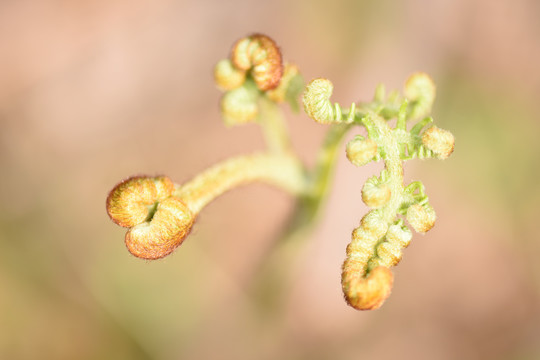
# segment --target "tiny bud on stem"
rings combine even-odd
[[[417,204],[412,204],[407,210],[406,216],[407,220],[415,230],[420,233],[424,233],[430,230],[434,225],[436,220],[436,216],[435,212],[432,207],[428,204],[423,205]]]
[[[428,149],[432,151],[436,154],[438,158],[442,159],[446,159],[451,155],[454,150],[454,136],[449,131],[439,128],[436,126],[432,126],[423,133],[422,138],[422,142]]]
[[[367,180],[362,189],[362,199],[366,205],[372,208],[379,208],[383,206],[390,200],[391,194],[391,190],[388,184],[382,183],[374,176]]]
[[[235,68],[231,61],[229,59],[225,59],[217,63],[214,69],[214,79],[216,84],[220,89],[225,90],[231,90],[235,89],[239,87],[244,83],[246,76],[246,71]]]

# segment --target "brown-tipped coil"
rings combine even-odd
[[[347,258],[343,265],[342,280],[342,286],[345,298],[348,304],[352,307],[358,310],[373,310],[379,308],[390,295],[393,283],[393,276],[391,271],[386,267],[381,266],[374,268],[365,278],[363,269],[364,265],[359,263],[353,258]]]
[[[157,202],[170,196],[174,190],[174,185],[170,179],[164,176],[156,177],[135,176],[127,179],[116,185],[111,191],[106,201],[106,206],[108,214],[113,222],[123,227],[132,227],[146,221],[150,214],[151,207]]]
[[[160,202],[154,215],[150,221],[143,223],[131,228],[126,235],[125,242],[128,249],[134,256],[145,259],[158,259],[170,254],[177,247],[181,244],[190,231],[194,221],[195,217],[185,204],[179,198],[171,197]]]
[[[266,91],[277,87],[283,74],[283,66],[281,53],[278,46],[272,39],[265,35],[259,34],[255,34],[239,40],[234,46],[232,52],[231,59],[234,65],[239,69],[247,71],[251,69],[252,76],[259,89]]]
[[[390,294],[393,282],[393,276],[391,272],[387,267],[379,266],[369,271],[368,266],[368,260],[374,258],[377,242],[384,236],[388,229],[388,225],[380,218],[380,213],[376,210],[372,210],[362,218],[360,227],[356,228],[352,234],[352,241],[347,247],[347,256],[342,268],[342,287],[347,303],[354,308],[360,310],[370,310],[379,308]]]

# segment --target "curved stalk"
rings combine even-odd
[[[278,154],[258,153],[229,159],[209,168],[187,183],[177,187],[173,194],[182,200],[194,214],[198,213],[210,202],[225,192],[239,186],[257,181],[268,183],[296,195],[304,194],[306,186],[306,179],[301,164],[295,156],[288,154]]]

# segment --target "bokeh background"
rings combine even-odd
[[[540,359],[539,165],[540,159],[538,103],[540,92],[540,2],[533,0],[497,1],[482,0],[334,1],[103,1],[3,0],[0,7],[0,359],[278,359]],[[298,64],[307,80],[323,75],[335,84],[334,100],[343,103],[370,99],[378,82],[399,90],[409,74],[421,70],[431,74],[439,88],[434,110],[435,122],[456,134],[456,149],[450,160],[409,161],[405,174],[407,180],[422,179],[439,218],[434,229],[424,236],[416,235],[395,272],[394,292],[379,311],[357,312],[345,305],[340,289],[340,268],[351,232],[366,211],[359,195],[364,180],[381,169],[379,163],[356,169],[341,155],[329,203],[320,221],[290,268],[279,311],[263,312],[247,285],[292,210],[292,198],[264,185],[251,185],[224,195],[203,211],[190,237],[171,257],[155,262],[140,261],[128,254],[123,243],[124,231],[108,220],[104,204],[108,191],[123,178],[135,174],[166,174],[180,183],[207,167],[229,156],[259,150],[265,145],[256,125],[225,129],[218,113],[219,94],[210,75],[215,62],[227,56],[233,41],[254,31],[269,34],[281,45],[284,57]],[[286,111],[296,149],[307,164],[312,164],[326,128]]]

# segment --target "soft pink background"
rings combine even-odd
[[[540,4],[537,0],[495,1],[482,0],[334,1],[66,1],[0,1],[0,358],[7,359],[484,359],[540,359],[539,180]],[[376,83],[383,82],[390,88],[399,88],[410,73],[420,70],[430,73],[439,87],[434,112],[436,123],[456,134],[456,151],[448,161],[411,161],[406,168],[406,180],[422,179],[439,217],[436,227],[425,236],[416,235],[395,272],[394,293],[379,311],[358,313],[347,306],[341,296],[340,270],[350,233],[366,210],[359,196],[364,180],[381,169],[377,163],[357,170],[341,154],[332,194],[322,219],[290,270],[283,311],[265,318],[254,311],[254,299],[246,293],[246,283],[291,210],[292,198],[274,189],[257,184],[226,194],[203,211],[189,239],[171,256],[159,262],[145,262],[129,256],[123,244],[123,230],[110,222],[104,208],[105,195],[116,182],[132,174],[166,174],[178,182],[185,181],[206,167],[229,156],[261,149],[264,142],[256,125],[227,129],[221,123],[217,105],[221,94],[213,86],[211,67],[226,55],[235,40],[254,31],[269,34],[279,43],[286,58],[298,64],[307,80],[323,75],[335,84],[334,100],[343,104],[371,98]],[[286,110],[296,148],[307,163],[312,163],[326,128]]]

